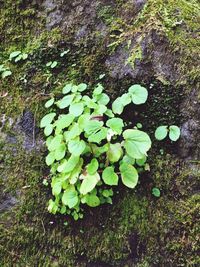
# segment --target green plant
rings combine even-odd
[[[47,63],[46,66],[52,68],[52,69],[56,67],[58,64],[58,62],[56,61],[51,62],[53,61],[51,61]]]
[[[155,187],[152,189],[152,195],[153,195],[158,198],[160,197],[161,193],[159,188]]]
[[[52,213],[71,214],[75,220],[83,217],[83,204],[94,207],[104,203],[112,203],[113,189],[121,182],[129,188],[133,188],[137,185],[139,173],[144,170],[148,170],[150,166],[146,163],[147,157],[147,153],[151,146],[151,140],[147,133],[138,129],[142,127],[140,123],[131,129],[127,128],[126,123],[120,118],[116,114],[120,115],[123,111],[125,106],[132,103],[139,105],[146,102],[148,95],[148,91],[143,87],[137,84],[130,87],[126,93],[119,97],[109,106],[110,99],[108,95],[103,92],[103,87],[100,83],[95,87],[91,96],[87,92],[88,85],[82,83],[78,85],[66,84],[62,90],[63,96],[59,99],[52,98],[46,102],[45,107],[50,108],[50,112],[41,119],[40,127],[44,129],[44,133],[47,138],[46,143],[49,152],[46,158],[46,164],[51,167],[50,172],[50,176],[53,198],[49,202],[48,210]],[[44,184],[48,184],[45,179]]]
[[[17,62],[22,60],[26,60],[28,58],[28,54],[24,53],[23,53],[20,51],[15,51],[11,53],[9,57],[9,60],[12,61]]]
[[[8,67],[7,67],[3,64],[1,65],[0,66],[0,71],[1,77],[2,79],[6,78],[6,77],[11,75],[12,73]]]
[[[179,139],[180,135],[180,129],[179,127],[175,125],[170,125],[172,126],[160,126],[156,129],[155,134],[155,138],[158,140],[162,140],[166,138],[168,133],[169,133],[169,138],[173,141],[177,141]]]

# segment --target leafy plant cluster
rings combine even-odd
[[[83,217],[83,206],[87,205],[91,207],[95,207],[105,203],[112,203],[113,189],[121,183],[130,188],[137,186],[139,173],[148,167],[147,161],[147,153],[151,146],[151,140],[146,132],[139,130],[141,124],[130,129],[124,121],[118,116],[122,113],[125,106],[132,103],[136,105],[144,104],[148,96],[148,91],[143,87],[137,84],[131,86],[126,93],[116,99],[111,106],[109,96],[103,92],[103,86],[99,83],[94,89],[92,95],[87,94],[88,86],[83,83],[76,85],[70,83],[64,86],[62,92],[63,96],[59,99],[52,98],[46,102],[45,107],[51,111],[41,119],[40,127],[44,129],[44,133],[47,138],[46,143],[48,150],[48,154],[46,157],[46,163],[50,168],[50,175],[52,191],[54,198],[49,201],[48,210],[52,213],[71,214],[75,220]],[[46,179],[45,183],[49,183]]]
[[[2,79],[3,79],[11,75],[12,75],[12,71],[10,69],[7,65],[7,62],[14,62],[16,63],[22,60],[24,61],[25,60],[28,58],[28,54],[24,53],[20,51],[16,51],[12,52],[9,56],[9,60],[8,58],[4,63],[0,65],[0,74]]]

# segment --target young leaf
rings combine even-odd
[[[95,174],[91,175],[89,174],[85,175],[81,175],[80,179],[81,177],[83,180],[83,181],[80,188],[80,193],[84,195],[85,195],[93,190],[98,182],[100,181],[100,177],[98,173],[96,172]]]
[[[102,178],[105,183],[106,184],[111,186],[114,185],[118,185],[118,175],[114,172],[114,168],[112,166],[110,167],[105,168],[102,174]]]
[[[97,171],[99,166],[98,162],[96,158],[92,159],[91,161],[87,166],[87,172],[91,175],[93,175]]]
[[[55,153],[55,159],[58,161],[64,158],[66,152],[66,148],[65,144],[61,144],[56,148]]]
[[[91,135],[91,134],[95,133],[102,128],[103,124],[104,123],[96,120],[89,120],[86,124],[84,128],[85,131],[87,135]]]
[[[52,65],[51,63],[51,68],[55,68],[57,66],[58,62],[57,61],[53,61]]]
[[[56,149],[61,143],[63,139],[63,136],[61,135],[57,135],[54,137],[53,138],[50,142],[48,146],[49,151],[53,151],[56,150]]]
[[[51,124],[51,123],[55,117],[56,115],[56,113],[50,113],[46,115],[45,115],[42,119],[40,123],[40,127],[43,128],[50,124]]]
[[[124,106],[122,102],[121,97],[119,97],[113,102],[112,107],[112,109],[113,113],[117,114],[121,114],[123,112]]]
[[[87,84],[83,83],[82,83],[78,85],[78,91],[81,92],[85,91],[87,88]]]
[[[78,156],[82,154],[86,147],[86,145],[84,141],[83,140],[79,141],[81,140],[70,140],[68,144],[68,148],[69,152],[75,156]]]
[[[160,126],[156,129],[155,134],[155,138],[160,141],[160,140],[164,140],[162,139],[166,138],[168,131],[167,126]]]
[[[56,103],[57,105],[60,109],[64,109],[69,106],[72,102],[74,98],[74,95],[68,95],[66,96],[65,96],[60,100]]]
[[[101,94],[103,90],[103,86],[99,83],[95,89],[94,88],[93,95],[96,96]]]
[[[9,70],[5,70],[2,74],[2,77],[3,79],[11,75],[13,73]]]
[[[64,94],[68,94],[72,89],[73,84],[67,84],[63,87],[62,92]]]
[[[125,130],[123,134],[124,140],[125,138],[124,146],[128,155],[133,158],[138,159],[140,159],[147,155],[147,151],[149,150],[151,146],[151,142],[150,138],[145,132],[138,130],[133,130],[127,129],[129,130]]]
[[[64,173],[68,173],[74,170],[74,169],[78,163],[80,158],[78,157],[80,156],[71,155],[67,162],[67,164],[66,164],[64,169],[63,170]]]
[[[145,165],[147,158],[145,155],[142,159],[136,159],[136,161],[137,165],[142,167],[143,166]]]
[[[69,130],[69,131],[64,132],[64,136],[66,141],[67,142],[72,139],[73,139],[78,136],[79,136],[82,130],[80,128],[78,124],[79,123],[74,123],[70,129]]]
[[[123,105],[124,106],[125,106],[131,103],[131,94],[127,93],[123,94],[121,97],[121,101]]]
[[[11,53],[9,57],[10,61],[11,60],[21,54],[21,51],[15,51]]]
[[[123,151],[121,147],[121,144],[120,143],[116,143],[114,144],[110,144],[108,152],[107,151],[107,156],[109,160],[111,163],[118,162],[121,157],[122,157]]]
[[[73,116],[78,117],[83,113],[84,107],[83,103],[74,103],[70,105],[69,109],[69,113],[75,115]]]
[[[63,130],[63,129],[68,127],[73,121],[74,119],[74,115],[70,114],[63,114],[61,115],[60,115],[58,119],[55,123],[54,126],[56,126],[56,132],[58,133]]]
[[[54,196],[58,196],[61,192],[62,188],[62,184],[60,180],[56,180],[56,179],[51,183],[52,189],[52,193]]]
[[[62,197],[62,203],[70,208],[70,209],[74,207],[78,204],[78,200],[79,201],[77,192],[73,186],[71,187],[65,191]]]
[[[173,141],[177,141],[179,139],[180,135],[180,128],[178,126],[172,125],[169,127],[169,138]]]
[[[90,135],[88,139],[89,142],[93,142],[98,144],[104,139],[106,139],[107,135],[107,129],[104,127],[103,126],[100,130]]]
[[[106,123],[107,126],[109,127],[115,132],[120,135],[122,133],[122,129],[124,125],[123,120],[119,118],[111,118],[113,119],[109,119]]]
[[[98,100],[97,99],[98,104],[107,105],[109,103],[110,99],[108,95],[104,93],[103,93],[99,95]]]
[[[96,207],[100,205],[100,200],[97,196],[92,194],[88,194],[87,196],[86,194],[86,204],[91,207]]]
[[[52,98],[45,103],[45,107],[48,108],[52,106],[55,100],[53,99],[55,98]]]
[[[138,84],[134,84],[136,85],[131,86],[128,91],[129,91],[129,94],[130,92],[132,98],[132,102],[137,105],[142,104],[146,102],[148,96],[148,92],[145,88]]]
[[[49,124],[44,128],[44,132],[45,136],[48,136],[52,133],[53,129],[53,125],[51,124]]]
[[[134,167],[129,164],[125,163],[122,163],[120,166],[120,170],[122,178],[122,180],[123,184],[130,188],[134,188],[137,185],[138,181],[138,175],[137,171]]]
[[[160,197],[161,194],[159,188],[154,187],[152,190],[152,194],[156,197]]]
[[[46,159],[46,163],[49,167],[52,163],[53,165],[53,163],[55,160],[55,153],[53,152],[51,152],[47,155]]]

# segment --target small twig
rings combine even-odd
[[[34,114],[34,118],[33,131],[33,142],[32,147],[36,146],[35,145],[35,132],[36,118],[36,114],[38,109],[38,105],[37,104],[36,109]]]

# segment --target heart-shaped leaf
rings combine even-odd
[[[89,174],[85,175],[81,175],[80,179],[83,179],[83,181],[80,188],[80,193],[84,195],[85,195],[93,190],[98,182],[100,181],[100,177],[98,173],[96,172],[95,174],[91,175]]]
[[[177,141],[179,139],[180,135],[180,128],[179,127],[175,125],[171,125],[169,128],[169,138],[173,141]]]
[[[131,165],[123,162],[120,166],[120,170],[122,178],[122,180],[123,184],[130,188],[134,188],[137,185],[138,181],[138,173],[136,169]]]
[[[129,129],[127,130],[125,130],[123,134],[124,140],[125,138],[124,146],[128,155],[133,158],[138,159],[140,159],[147,155],[147,151],[150,149],[151,145],[151,141],[149,136],[145,132],[138,130],[132,129],[134,130]]]
[[[156,129],[155,134],[155,138],[160,141],[161,139],[162,141],[165,137],[166,139],[166,137],[168,133],[168,127],[166,126],[160,126]]]
[[[145,103],[148,97],[148,92],[145,88],[138,84],[134,84],[136,85],[131,86],[128,91],[129,91],[129,94],[130,92],[132,98],[132,102],[137,105]]]
[[[118,175],[114,172],[114,168],[112,166],[110,167],[105,168],[102,174],[102,178],[105,183],[106,184],[111,186],[114,185],[118,185]]]

